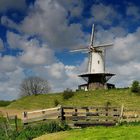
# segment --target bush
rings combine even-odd
[[[106,108],[107,107],[111,106],[111,102],[107,101],[105,104]]]
[[[10,140],[8,139],[13,140],[12,138],[13,136],[13,129],[10,128],[9,126],[10,126],[7,121],[5,117],[4,118],[3,114],[0,114],[0,140]]]
[[[69,125],[64,121],[61,123],[61,127],[63,131],[68,130],[70,130],[71,129]]]
[[[13,102],[14,101],[6,101],[0,100],[0,107],[8,106],[9,104]]]
[[[22,130],[18,133],[13,133],[13,140],[32,140],[32,139],[42,135],[46,133],[50,133],[57,132],[63,130],[63,128],[56,122],[50,122],[48,123],[42,124],[42,123],[37,125],[29,126],[28,126]]]
[[[71,89],[68,89],[64,90],[63,94],[63,98],[64,100],[68,100],[70,98],[74,96],[74,94]]]
[[[6,124],[6,118],[4,118],[1,114],[0,116],[0,140],[32,140],[32,139],[42,135],[46,133],[51,133],[61,131],[68,130],[68,126],[65,124],[61,124],[61,125],[57,122],[53,121],[45,123],[36,124],[24,127],[24,128],[18,131],[14,131],[16,130],[12,129],[13,130],[7,129],[7,133],[6,135],[5,128],[8,127],[8,124]]]
[[[52,122],[48,124],[47,131],[49,133],[57,132],[62,130],[61,126],[57,123],[56,122]]]
[[[56,98],[54,101],[54,106],[58,106],[60,103]]]
[[[63,127],[56,122],[43,123],[31,126],[28,126],[23,129],[22,129],[19,131],[18,132],[14,130],[9,130],[7,129],[7,136],[5,131],[4,127],[5,129],[7,125],[8,126],[7,124],[4,123],[6,122],[5,117],[4,119],[1,115],[0,120],[0,140],[10,140],[8,139],[13,140],[32,140],[32,139],[42,135],[46,133],[51,133],[61,131],[65,130],[64,129],[64,127]],[[5,126],[3,125],[5,124]]]
[[[131,89],[132,92],[136,93],[140,93],[140,85],[139,81],[133,81]]]

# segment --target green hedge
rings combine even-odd
[[[10,140],[8,139],[13,140],[32,140],[32,139],[42,135],[46,133],[51,133],[61,131],[67,130],[69,129],[66,124],[64,124],[60,125],[59,123],[55,122],[48,122],[50,123],[45,123],[35,124],[31,126],[27,126],[24,128],[18,131],[18,132],[14,130],[8,131],[8,135],[7,137],[3,126],[1,124],[0,127],[0,140]]]
[[[0,107],[8,106],[9,104],[13,102],[14,101],[6,101],[0,100]]]

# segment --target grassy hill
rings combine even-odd
[[[121,106],[121,104],[125,104],[123,105],[128,108],[133,108],[137,109],[140,108],[140,96],[136,95],[133,93],[131,93],[130,89],[114,89],[112,90],[99,90],[86,92],[82,91],[75,92],[73,97],[67,100],[64,100],[62,94],[63,93],[41,95],[35,96],[28,96],[20,99],[12,103],[8,106],[6,107],[9,109],[15,109],[26,110],[24,109],[30,110],[47,108],[54,107],[55,105],[55,100],[56,100],[60,103],[58,104],[69,106],[97,106],[104,105],[107,103],[105,102],[110,102],[112,106]]]
[[[114,89],[112,90],[99,90],[86,92],[82,91],[74,92],[74,96],[66,100],[63,99],[63,93],[51,94],[42,95],[34,96],[29,96],[19,99],[18,100],[13,102],[9,105],[7,107],[1,108],[4,110],[9,113],[10,110],[13,113],[20,115],[18,117],[22,115],[23,110],[27,110],[25,111],[32,110],[41,109],[53,107],[55,106],[55,102],[56,100],[63,106],[104,106],[108,101],[113,106],[121,106],[123,103],[126,109],[127,108],[140,109],[140,96],[135,94],[130,91],[130,89]],[[94,127],[81,129],[77,130],[73,130],[62,132],[50,134],[48,134],[36,139],[37,140],[44,140],[48,139],[55,140],[79,140],[84,139],[89,140],[93,139],[100,140],[104,139],[111,140],[119,140],[126,139],[131,140],[133,139],[138,140],[140,136],[140,125],[136,126],[126,126],[104,127]]]
[[[68,140],[139,140],[140,138],[140,126],[119,126],[117,127],[94,127],[81,129],[68,131],[60,132],[51,134],[47,134],[33,140],[36,140]]]

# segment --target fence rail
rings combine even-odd
[[[23,123],[26,124],[38,121],[49,120],[57,120],[64,121],[71,125],[73,125],[72,124],[76,126],[81,125],[79,126],[86,125],[115,125],[116,123],[123,122],[136,122],[140,121],[140,110],[126,110],[123,105],[120,107],[103,106],[97,107],[83,107],[61,106],[53,108],[46,109],[33,111],[23,113]]]
[[[83,122],[83,123],[87,122],[92,123],[103,123],[112,122],[112,124],[115,124],[118,120],[120,116],[120,108],[116,107],[69,107],[67,106],[63,107],[59,106],[59,107],[47,109],[40,110],[28,112],[24,112],[23,115],[23,119],[22,119],[24,124],[25,124],[38,121],[51,119],[58,119],[62,121],[66,121],[68,123],[72,123],[74,124]]]
[[[62,113],[63,119],[61,120],[65,120],[69,125],[71,123],[77,126],[80,125],[80,126],[83,125],[100,125],[98,124],[102,125],[100,124],[107,125],[115,125],[118,121],[120,117],[121,108],[115,107],[111,107],[105,106],[107,107],[63,107],[63,111]]]
[[[55,107],[57,108],[52,108],[40,110],[27,112],[23,112],[23,119],[22,120],[24,124],[30,123],[33,122],[40,121],[48,119],[58,119],[58,118],[60,114],[60,108],[62,107]]]

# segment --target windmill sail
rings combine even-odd
[[[80,48],[78,49],[70,50],[70,52],[77,52],[84,51],[88,51],[88,48]]]
[[[91,39],[90,46],[93,46],[94,38],[94,25],[93,23],[92,30]]]
[[[92,27],[92,31],[90,41],[90,45],[88,47],[84,46],[86,47],[81,46],[80,48],[69,51],[72,52],[83,52],[87,53],[87,52],[89,53],[88,64],[88,71],[86,72],[94,74],[97,73],[95,74],[100,73],[105,73],[105,48],[108,47],[112,46],[114,44],[109,43],[111,44],[104,44],[94,45],[95,31],[95,27],[93,23]]]
[[[93,47],[95,48],[101,48],[113,46],[113,44],[103,44],[99,45]]]

